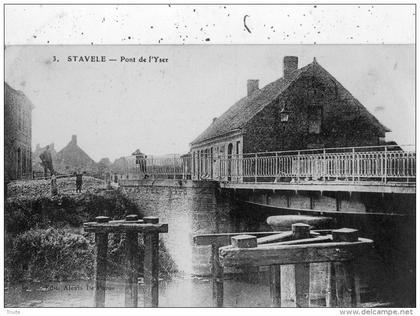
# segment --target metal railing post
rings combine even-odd
[[[176,179],[176,166],[175,155],[174,153],[173,160],[173,179]]]
[[[354,175],[355,161],[355,149],[353,146],[352,151],[352,179],[353,183],[355,179]]]
[[[384,161],[385,159],[384,164],[384,183],[388,182],[387,181],[387,172],[388,174],[387,165],[387,148],[385,145],[385,154]]]
[[[155,178],[154,168],[153,161],[153,156],[151,156],[151,173],[154,180]]]
[[[300,151],[298,151],[298,156],[297,154],[298,159],[297,166],[297,182],[301,181],[300,180]]]
[[[257,154],[255,154],[255,161],[254,176],[254,181],[256,184],[257,180],[257,176],[258,166],[257,158]]]

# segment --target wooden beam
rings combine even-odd
[[[95,250],[96,254],[95,277],[95,307],[105,307],[105,297],[106,279],[107,271],[106,267],[107,263],[108,238],[108,233],[95,233]]]
[[[329,262],[328,265],[328,279],[327,284],[326,303],[326,307],[331,307],[333,308],[337,307],[337,302],[336,283],[336,279],[335,266],[334,262]]]
[[[357,295],[355,279],[354,268],[353,261],[348,261],[344,262],[335,262],[333,263],[335,271],[335,282],[337,302],[337,306],[342,307],[356,307],[357,301]]]
[[[281,307],[281,269],[280,265],[271,265],[270,268],[270,291],[271,303],[271,307]]]
[[[144,266],[144,307],[158,307],[158,291],[159,269],[159,237],[158,233],[146,233],[144,236],[145,243]]]
[[[275,242],[279,242],[290,239],[292,237],[293,233],[289,231],[278,234],[275,234],[258,238],[257,241],[258,244],[266,244]]]
[[[212,295],[213,301],[213,307],[223,307],[224,291],[224,283],[223,285],[224,279],[223,268],[219,262],[218,249],[219,247],[215,245],[212,245],[212,263],[211,270],[212,274],[213,296]]]
[[[256,236],[257,238],[267,236],[284,233],[284,231],[271,231],[267,232],[246,232],[230,233],[208,234],[197,235],[193,237],[194,245],[198,246],[202,246],[215,244],[216,245],[223,246],[230,245],[231,241],[231,237],[245,234],[250,235]]]
[[[131,232],[126,233],[126,242],[125,246],[126,250],[126,255],[125,278],[125,307],[138,307],[138,267],[139,263],[138,244],[138,237],[137,233]]]
[[[100,223],[94,222],[84,223],[84,230],[87,232],[109,233],[122,232],[133,231],[131,232],[144,233],[154,232],[161,233],[168,233],[168,224],[147,224],[142,222],[118,221],[111,221],[108,223]]]
[[[310,273],[310,263],[303,263],[301,264],[297,264],[294,266],[295,274],[295,299],[296,307],[309,307]]]
[[[348,261],[359,255],[372,246],[373,241],[368,239],[360,238],[358,242],[338,242],[318,243],[307,245],[281,245],[275,246],[261,245],[256,248],[235,248],[230,246],[226,246],[219,249],[219,255],[221,264],[225,267],[242,265],[259,266],[281,264],[293,264],[319,262],[338,261]]]
[[[331,235],[326,235],[328,236],[319,236],[310,238],[294,240],[290,240],[278,242],[276,243],[264,244],[265,247],[279,246],[284,245],[299,245],[317,243],[324,242],[328,242],[332,241],[332,239]]]

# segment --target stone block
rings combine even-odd
[[[253,248],[257,247],[257,240],[256,236],[248,235],[239,235],[237,236],[231,237],[231,245],[238,248]]]
[[[333,241],[340,242],[354,242],[358,241],[358,229],[342,228],[341,229],[333,230],[332,233]]]

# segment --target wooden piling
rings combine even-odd
[[[219,245],[215,244],[212,244],[212,261],[211,270],[212,274],[213,300],[213,307],[223,307],[224,291],[224,286],[223,282],[224,282],[223,268],[219,262],[219,255],[218,253]]]
[[[270,289],[271,303],[271,307],[281,307],[281,266],[279,265],[274,265],[270,266]]]
[[[106,277],[107,271],[106,267],[107,263],[108,238],[108,233],[95,233],[96,256],[95,279],[95,307],[105,307],[105,299]]]
[[[297,224],[292,224],[292,238],[295,239],[303,239],[310,238],[310,225],[301,223],[295,223]]]
[[[336,278],[335,267],[334,262],[329,262],[328,265],[328,277],[327,284],[326,303],[326,307],[333,307],[333,308],[337,307],[337,303],[336,282]]]
[[[125,307],[138,307],[138,270],[139,262],[138,239],[138,234],[134,232],[126,232],[126,250],[125,283]]]
[[[139,233],[143,234],[145,246],[144,267],[145,289],[145,306],[149,307],[158,307],[158,292],[159,262],[158,258],[159,252],[159,233],[168,233],[168,224],[159,224],[159,219],[155,217],[147,217],[141,220],[134,214],[127,215],[125,221],[118,220],[110,221],[108,217],[102,216],[97,217],[95,222],[88,222],[83,225],[85,231],[95,233],[96,248],[95,283],[95,307],[105,307],[106,269],[107,255],[108,233],[115,233],[117,232],[126,234],[125,257],[126,261],[125,274],[125,305],[128,307],[137,307],[138,303],[138,274],[139,260],[138,235]]]
[[[294,264],[295,272],[295,294],[296,292],[295,299],[296,307],[309,307],[310,285],[310,263],[304,263],[300,264]]]
[[[158,292],[159,270],[159,238],[158,233],[153,232],[151,233],[146,233],[144,236],[145,249],[144,260],[144,307],[158,307]],[[145,224],[157,224],[160,220],[156,217],[144,217],[143,219]]]
[[[105,299],[106,279],[107,271],[106,267],[107,263],[108,237],[108,233],[104,232],[95,232],[95,250],[96,254],[95,275],[95,307],[105,307]],[[109,222],[110,218],[105,216],[99,216],[95,218],[97,223],[105,223]]]
[[[357,303],[357,298],[354,270],[354,266],[352,261],[348,261],[344,262],[334,262],[336,278],[335,277],[336,284],[337,302],[337,306],[344,307],[356,307]]]

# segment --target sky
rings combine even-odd
[[[72,134],[78,135],[78,144],[96,161],[104,157],[113,159],[129,155],[137,148],[149,155],[188,152],[190,142],[208,126],[214,117],[218,117],[239,99],[246,95],[246,79],[259,79],[261,87],[283,76],[283,57],[287,55],[299,56],[299,67],[303,67],[316,57],[318,63],[333,75],[336,79],[391,131],[385,139],[397,141],[400,145],[415,144],[415,54],[414,45],[196,45],[68,46],[7,46],[5,53],[5,79],[12,87],[25,93],[35,106],[32,115],[32,147],[53,143],[58,151],[70,141]],[[104,56],[108,59],[118,59],[104,63],[90,62],[67,62],[68,56]],[[138,59],[142,57],[158,56],[168,61],[163,63],[121,62],[121,57]],[[55,63],[53,55],[60,61]]]

